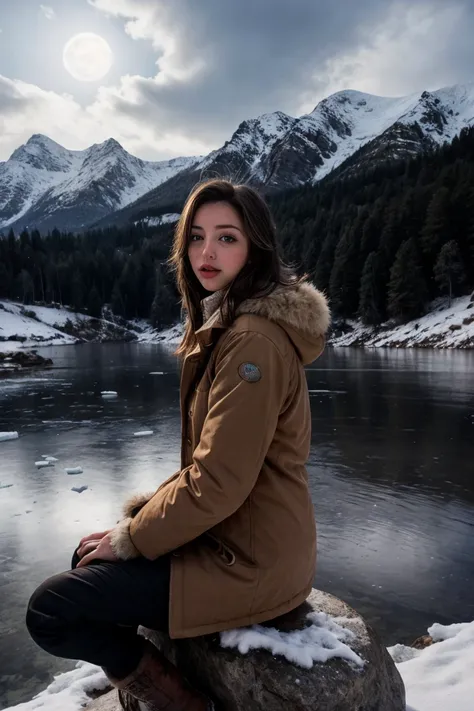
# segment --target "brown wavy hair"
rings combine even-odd
[[[202,205],[210,203],[225,202],[235,209],[241,219],[245,233],[249,240],[249,259],[236,277],[225,289],[220,307],[223,324],[229,326],[234,321],[237,308],[245,299],[268,295],[279,285],[289,286],[300,281],[291,268],[283,262],[277,242],[275,225],[268,206],[260,194],[253,188],[244,184],[234,184],[228,180],[212,179],[196,185],[188,196],[175,231],[172,253],[169,261],[175,271],[178,290],[181,296],[182,306],[187,315],[184,336],[175,354],[184,357],[197,345],[196,331],[203,323],[201,300],[210,294],[200,283],[193,271],[187,253],[195,214]]]

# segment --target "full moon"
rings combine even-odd
[[[74,78],[80,81],[97,81],[103,78],[110,70],[113,60],[113,54],[111,49],[107,42],[100,36],[93,33],[81,33],[72,37],[66,44],[63,51],[63,62],[66,69]]]

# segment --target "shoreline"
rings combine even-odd
[[[94,318],[57,305],[45,306],[32,305],[27,307],[12,301],[0,300],[0,373],[6,374],[7,369],[1,367],[2,362],[11,362],[14,353],[34,353],[41,348],[59,345],[76,345],[82,343],[128,342],[140,344],[152,344],[177,345],[182,337],[183,326],[180,322],[166,329],[157,331],[144,319],[126,320],[104,311],[103,318]],[[433,302],[431,310],[423,316],[405,324],[396,324],[388,322],[377,327],[365,326],[359,321],[335,319],[326,345],[336,348],[350,347],[357,348],[399,348],[445,350],[474,350],[474,294],[454,299],[450,306],[445,298]]]

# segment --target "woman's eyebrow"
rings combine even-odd
[[[218,229],[227,228],[231,228],[241,232],[240,228],[234,225],[230,224],[218,224],[220,225],[215,225],[215,228]],[[202,229],[204,228],[198,225],[192,225],[192,229],[204,230]]]

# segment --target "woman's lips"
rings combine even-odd
[[[219,270],[214,270],[216,269],[211,270],[207,270],[201,269],[200,272],[201,276],[205,279],[209,279],[214,277],[221,271]]]

